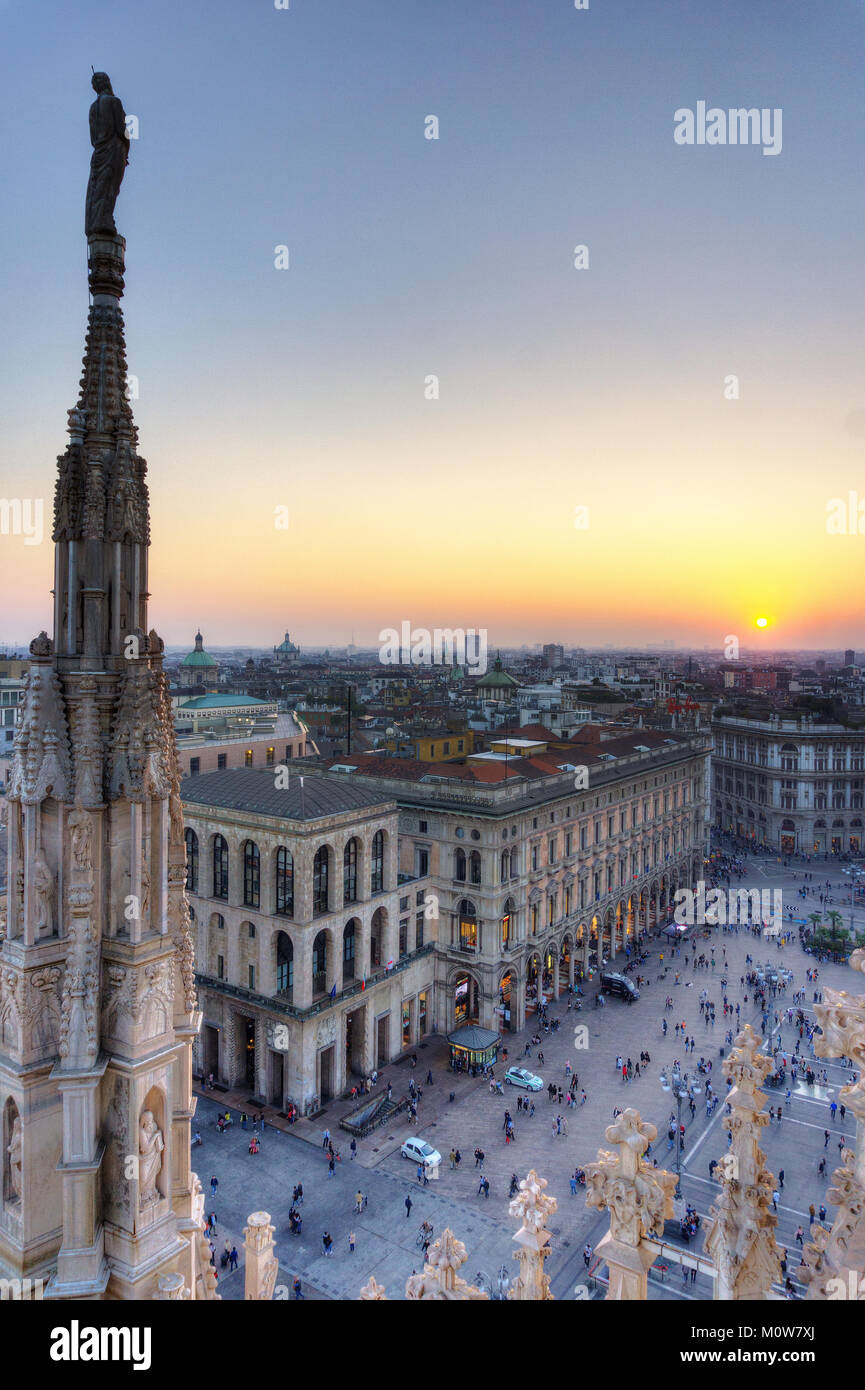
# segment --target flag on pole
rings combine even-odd
[[[365,990],[365,979],[361,979],[361,991],[364,992]]]
[[[335,982],[330,992],[330,998],[335,1001],[336,995],[336,987]]]

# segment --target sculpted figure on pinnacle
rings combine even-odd
[[[86,199],[85,232],[88,237],[100,233],[117,234],[114,218],[114,208],[127,164],[130,141],[126,131],[126,118],[122,102],[113,93],[108,74],[97,72],[92,76],[92,85],[97,95],[89,111],[90,136],[93,149]]]

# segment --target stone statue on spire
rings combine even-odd
[[[130,141],[126,131],[126,118],[122,102],[113,93],[110,80],[106,73],[96,71],[92,78],[92,85],[97,95],[89,111],[90,138],[93,149],[86,197],[85,232],[88,237],[97,233],[117,234],[114,218],[114,208],[127,164]]]

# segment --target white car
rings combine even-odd
[[[542,1079],[521,1067],[513,1066],[506,1071],[504,1079],[506,1085],[518,1086],[531,1091],[540,1091],[544,1085]]]
[[[441,1163],[441,1154],[426,1141],[418,1137],[409,1137],[401,1146],[401,1156],[410,1159],[417,1164],[424,1164],[431,1167]]]

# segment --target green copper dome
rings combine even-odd
[[[502,669],[501,657],[497,657],[494,663],[493,670],[489,672],[477,682],[478,687],[488,689],[513,688],[518,686],[519,682]]]
[[[203,639],[202,634],[198,632],[195,638],[195,645],[194,650],[187,655],[183,660],[181,664],[184,666],[201,667],[216,667],[217,663],[203,648]]]

